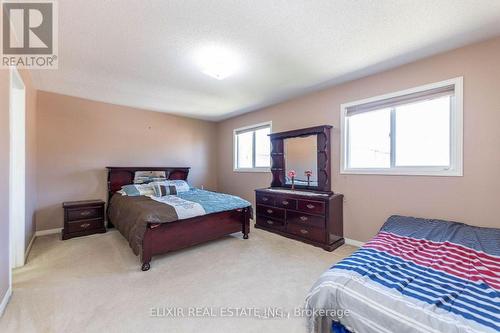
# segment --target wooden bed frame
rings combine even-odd
[[[150,263],[153,256],[173,251],[220,238],[233,233],[241,231],[244,239],[248,239],[250,220],[250,208],[243,208],[191,218],[174,222],[162,224],[148,224],[143,240],[141,258],[142,265],[141,270],[146,271],[150,269]],[[187,180],[189,172],[189,167],[178,168],[174,167],[107,167],[108,171],[108,210],[111,196],[124,185],[133,184],[135,173],[137,171],[165,171],[167,179],[174,180]],[[108,228],[114,227],[107,213],[107,224]]]

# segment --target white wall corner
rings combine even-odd
[[[345,244],[354,246],[358,247],[362,247],[365,243],[366,242],[363,242],[347,238],[344,238],[345,242]]]
[[[10,286],[3,298],[0,304],[0,316],[1,318],[3,314],[11,297],[12,293],[12,289]]]

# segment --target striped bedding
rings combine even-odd
[[[332,321],[342,325],[348,330],[354,332],[440,332],[500,332],[500,229],[472,227],[461,223],[396,216],[391,216],[377,235],[352,255],[339,262],[321,276],[312,288],[306,299],[306,306],[309,310],[326,309],[336,310],[324,315],[317,315],[318,311],[308,311],[311,315],[308,319],[309,332],[329,332],[332,328]]]

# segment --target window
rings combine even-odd
[[[270,164],[270,140],[268,135],[271,133],[271,122],[265,123],[234,130],[234,171],[265,172],[269,172]]]
[[[356,102],[341,105],[342,146],[341,157],[341,174],[385,174],[408,175],[462,176],[462,151],[463,117],[462,113],[463,77]]]

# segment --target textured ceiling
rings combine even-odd
[[[150,0],[59,0],[59,70],[36,70],[33,76],[38,89],[101,101],[211,120],[220,120],[237,114],[254,110],[323,87],[367,75],[424,57],[500,34],[500,0],[313,0],[240,0],[184,0],[180,1]],[[224,80],[217,80],[202,73],[195,63],[196,51],[213,45],[223,46],[236,54],[242,64],[239,72]]]

